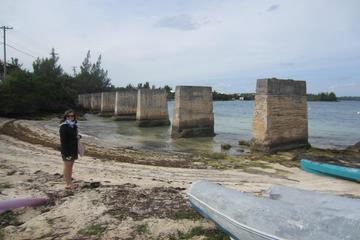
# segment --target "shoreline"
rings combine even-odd
[[[83,239],[172,239],[177,239],[187,234],[194,233],[194,228],[198,229],[198,239],[215,235],[223,236],[221,232],[211,223],[201,217],[191,209],[186,197],[186,190],[192,182],[202,178],[234,189],[259,195],[273,185],[279,184],[304,189],[331,193],[360,199],[360,190],[357,183],[328,177],[323,177],[307,173],[298,168],[298,158],[306,155],[311,156],[334,158],[341,156],[356,159],[360,154],[357,150],[351,151],[333,151],[318,149],[305,149],[283,152],[273,155],[254,153],[239,157],[212,154],[206,155],[160,153],[151,151],[142,151],[130,149],[108,149],[84,142],[90,154],[76,161],[74,171],[74,179],[82,187],[74,192],[64,191],[62,179],[62,162],[58,149],[58,136],[28,120],[17,120],[0,118],[0,152],[1,200],[33,196],[48,196],[51,200],[48,205],[36,208],[24,208],[11,211],[18,223],[11,222],[6,226],[0,228],[0,232],[4,239],[27,239],[31,238],[54,239],[70,238]],[[100,182],[100,186],[95,188],[90,187],[92,182]]]

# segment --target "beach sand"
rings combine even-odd
[[[0,118],[0,200],[34,197],[49,197],[49,203],[43,206],[34,208],[20,208],[7,213],[9,217],[1,222],[0,238],[7,239],[177,239],[181,237],[189,239],[205,239],[210,236],[225,239],[223,234],[211,223],[192,210],[186,196],[186,189],[196,180],[209,180],[240,191],[249,192],[260,195],[270,187],[277,184],[358,198],[360,197],[360,188],[358,183],[329,177],[319,176],[304,172],[298,167],[298,163],[291,164],[293,155],[287,153],[264,157],[268,159],[284,159],[287,155],[288,161],[266,161],[258,159],[260,155],[250,155],[244,158],[245,165],[235,161],[227,161],[218,157],[214,158],[189,154],[148,152],[128,149],[105,149],[83,140],[88,154],[75,162],[73,175],[74,181],[80,185],[79,189],[73,191],[65,190],[62,178],[62,161],[58,149],[59,141],[57,132],[52,132],[41,126],[41,121],[16,120]],[[220,165],[222,169],[217,169],[216,160]]]

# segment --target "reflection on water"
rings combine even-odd
[[[208,152],[210,151],[221,152],[221,144],[226,143],[234,147],[230,149],[230,153],[235,155],[240,154],[245,150],[237,144],[239,140],[251,140],[252,111],[254,102],[250,101],[231,101],[229,102],[214,102],[215,130],[217,136],[210,138],[193,138],[171,139],[171,126],[160,127],[142,128],[137,127],[135,121],[114,121],[110,118],[105,118],[90,114],[86,115],[87,121],[80,121],[79,125],[82,132],[89,136],[90,140],[95,142],[100,145],[108,147],[131,147],[139,149],[144,149],[162,151],[189,152]],[[317,147],[344,148],[349,145],[353,144],[360,140],[360,118],[357,112],[360,108],[360,102],[338,102],[329,103],[319,102],[308,102],[309,130],[309,140],[312,145]],[[168,106],[170,119],[172,121],[173,108],[174,102],[169,102]]]

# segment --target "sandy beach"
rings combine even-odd
[[[182,153],[164,153],[126,149],[105,149],[83,139],[87,152],[86,156],[76,161],[73,175],[74,181],[80,184],[80,188],[73,191],[65,190],[62,178],[62,161],[58,149],[59,141],[57,133],[41,126],[41,121],[4,119],[0,120],[0,199],[4,200],[17,198],[40,197],[48,197],[50,201],[46,205],[34,208],[22,208],[11,211],[6,219],[2,219],[0,236],[4,239],[228,239],[215,226],[192,210],[186,196],[186,190],[193,181],[205,179],[231,188],[260,195],[273,185],[278,184],[356,198],[360,197],[359,183],[305,173],[299,168],[295,158],[299,156],[299,152],[280,153],[270,156],[252,154],[237,158],[224,158],[214,155],[204,156]]]

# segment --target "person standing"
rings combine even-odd
[[[78,142],[81,136],[78,133],[78,129],[76,116],[74,110],[69,109],[65,113],[60,123],[60,127],[59,131],[60,135],[61,153],[64,165],[63,173],[65,184],[65,189],[74,189],[78,187],[78,184],[73,184],[72,179],[73,165],[75,160],[78,159]]]

